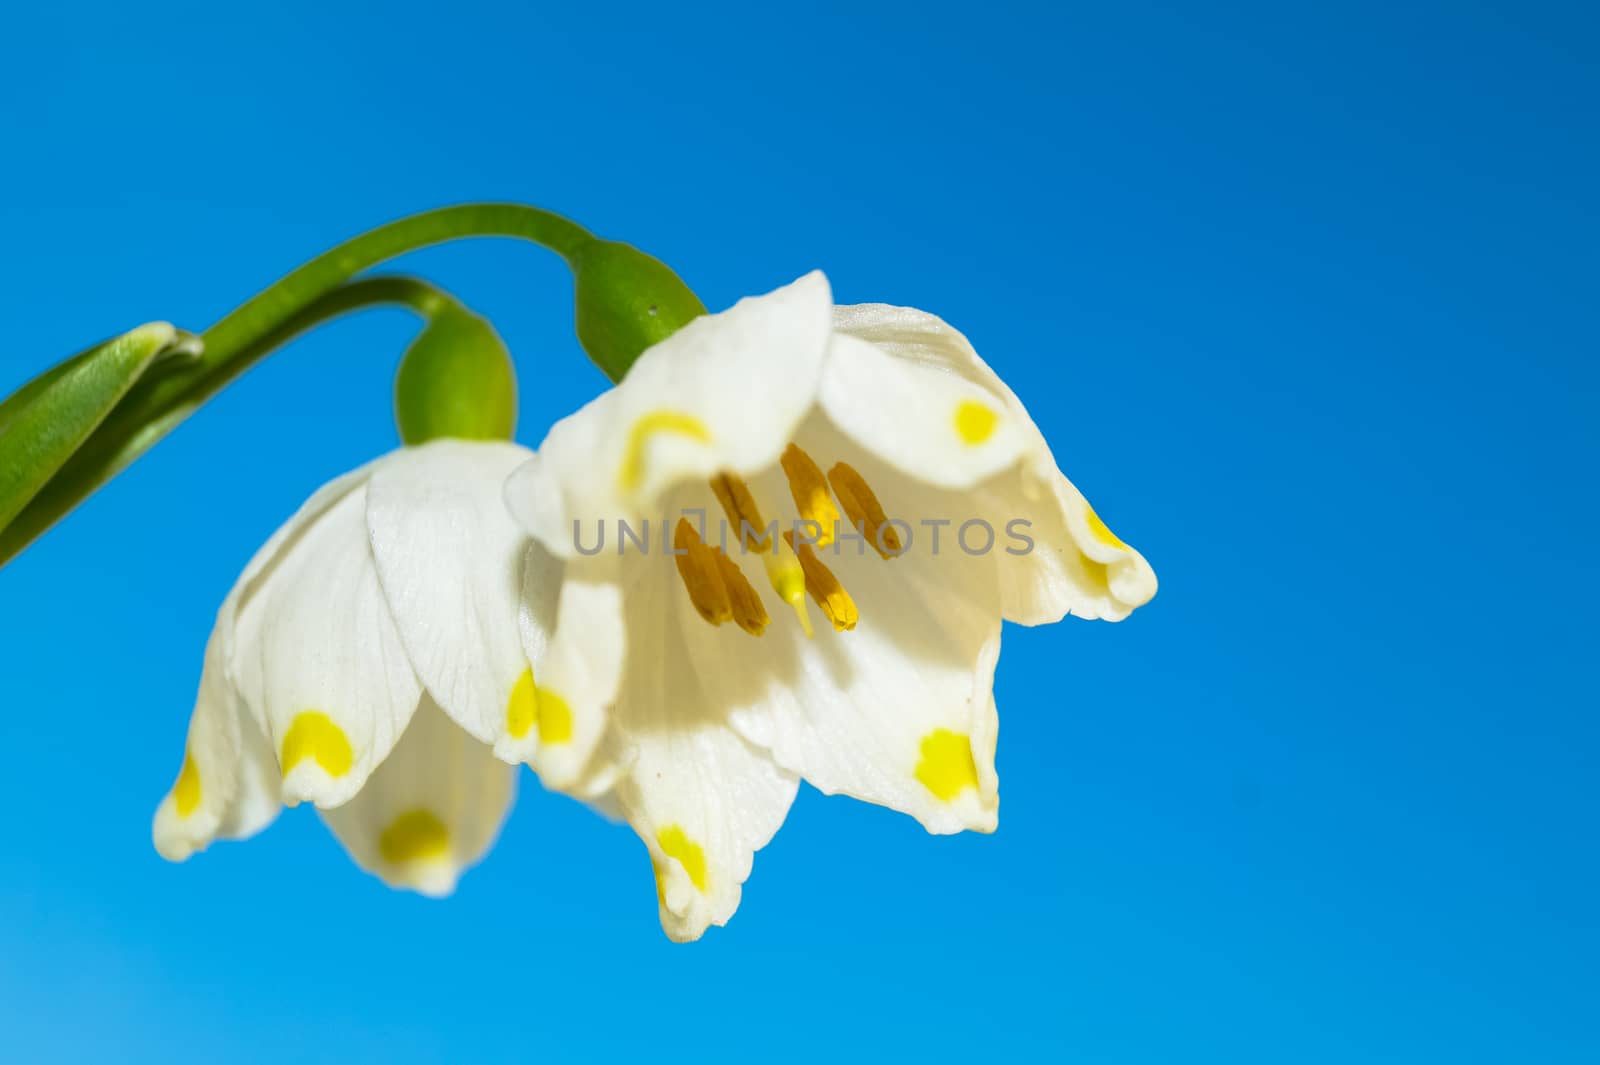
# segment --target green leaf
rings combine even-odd
[[[74,356],[32,379],[0,403],[0,435],[14,417],[27,407],[29,402],[53,382],[104,346],[100,344]]]
[[[25,385],[0,405],[0,529],[4,528],[47,483],[142,376],[153,360],[177,340],[177,331],[169,324],[152,322],[75,357]]]

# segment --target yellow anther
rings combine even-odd
[[[746,632],[756,636],[762,635],[770,619],[756,591],[735,562],[720,550],[712,548],[724,585],[727,590],[735,622]]]
[[[920,759],[914,771],[916,778],[937,798],[948,803],[968,788],[976,790],[979,785],[977,770],[968,736],[941,728],[930,732],[922,741],[920,747]]]
[[[805,575],[793,551],[782,539],[769,536],[758,506],[746,483],[735,475],[724,473],[712,478],[711,486],[745,550],[762,554],[764,566],[771,585],[780,598],[794,609],[804,631],[809,638],[813,632],[805,603]]]
[[[397,866],[444,857],[450,853],[450,834],[446,825],[432,812],[419,808],[402,813],[382,831],[379,838],[379,852],[386,862]]]
[[[326,714],[319,711],[303,711],[294,718],[283,740],[280,764],[285,776],[298,764],[308,758],[313,759],[330,777],[340,777],[349,771],[353,763],[353,752],[346,733]]]
[[[621,466],[618,471],[618,484],[623,491],[632,492],[643,480],[646,450],[652,437],[661,433],[680,435],[701,443],[710,443],[713,437],[700,419],[679,411],[661,410],[644,414],[632,426]]]
[[[680,825],[669,825],[657,832],[657,842],[663,853],[679,862],[690,881],[697,890],[704,893],[708,883],[707,864],[703,848],[688,837]]]
[[[964,400],[957,406],[954,417],[954,424],[958,435],[968,446],[978,446],[988,440],[993,433],[999,421],[998,413],[981,403],[971,400]]]
[[[791,495],[801,518],[815,524],[817,531],[815,543],[820,548],[832,543],[834,526],[840,519],[840,512],[834,503],[825,477],[822,471],[806,452],[791,443],[781,457],[781,464],[789,484]]]
[[[853,630],[859,619],[859,612],[853,600],[834,575],[817,557],[811,547],[803,542],[796,544],[792,532],[784,532],[784,540],[796,551],[803,573],[805,590],[816,603],[837,631]]]
[[[675,529],[674,539],[675,559],[678,570],[695,609],[711,625],[719,625],[733,617],[731,602],[714,549],[707,547],[689,520],[680,518]]]
[[[180,818],[186,818],[196,810],[200,804],[202,796],[202,782],[192,755],[186,748],[184,760],[172,792],[176,811]]]
[[[892,558],[903,552],[904,547],[896,529],[891,525],[877,497],[861,475],[850,465],[840,461],[828,472],[828,480],[852,524],[861,528],[865,537],[884,559]]]
[[[748,551],[763,553],[770,551],[769,538],[758,507],[748,486],[742,479],[735,475],[724,473],[711,478],[711,486],[735,534]]]

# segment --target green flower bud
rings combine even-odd
[[[434,313],[403,356],[395,381],[395,416],[402,442],[411,446],[442,437],[466,439],[510,439],[514,431],[517,411],[515,370],[506,347],[489,322],[455,303],[447,303]]]
[[[576,280],[576,332],[588,356],[614,381],[620,381],[641,353],[707,311],[699,299],[670,268],[655,258],[621,242],[594,240],[582,246],[570,259]]]

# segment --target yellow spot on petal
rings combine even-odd
[[[964,400],[957,406],[954,418],[955,429],[963,442],[970,446],[980,445],[990,438],[998,423],[999,417],[997,413],[981,403],[971,400]]]
[[[932,794],[942,801],[951,801],[967,788],[978,789],[978,777],[969,737],[946,729],[938,729],[926,735],[921,744],[921,758],[915,770],[915,776]]]
[[[546,744],[558,744],[570,741],[573,733],[573,716],[570,706],[562,697],[546,688],[538,688],[538,712],[537,721],[540,740]]]
[[[1103,593],[1109,589],[1109,574],[1107,565],[1079,552],[1078,558],[1087,579],[1094,588]]]
[[[509,701],[507,713],[507,732],[513,739],[522,739],[536,726],[540,742],[550,744],[568,742],[573,736],[573,715],[569,705],[562,697],[548,689],[536,686],[531,667],[521,675],[514,687]]]
[[[657,842],[663,853],[679,862],[694,887],[703,894],[707,889],[707,866],[703,848],[687,836],[680,825],[668,825],[657,832]],[[660,880],[658,867],[658,886]]]
[[[652,855],[651,863],[655,884],[656,892],[658,899],[658,904],[665,906],[665,889],[663,879],[663,870],[661,865]]]
[[[1105,545],[1122,550],[1128,550],[1128,546],[1112,532],[1089,504],[1085,503],[1085,518],[1091,534]]]
[[[710,432],[698,418],[680,411],[662,410],[648,413],[639,418],[631,429],[623,461],[618,472],[618,484],[623,491],[631,491],[637,488],[643,479],[646,451],[652,437],[662,433],[675,434],[703,443],[710,443],[712,439]]]
[[[186,750],[181,769],[173,789],[173,794],[176,811],[179,817],[186,818],[196,810],[201,802],[202,792],[201,778],[191,753]]]
[[[326,714],[319,711],[304,711],[296,716],[284,738],[280,763],[285,777],[297,764],[311,757],[332,777],[340,777],[349,771],[353,763],[353,752],[347,736]]]
[[[525,670],[514,685],[509,701],[506,718],[507,733],[514,739],[523,739],[538,719],[538,697],[531,668]]]
[[[450,851],[450,833],[445,824],[432,812],[419,808],[402,813],[381,832],[379,840],[379,851],[384,860],[393,865],[400,865],[447,856]]]

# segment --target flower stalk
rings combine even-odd
[[[11,519],[0,530],[0,566],[4,564],[256,362],[304,331],[355,310],[385,304],[407,306],[439,328],[421,335],[412,348],[433,349],[432,357],[409,359],[409,374],[397,381],[396,415],[408,443],[452,434],[475,438],[508,437],[514,424],[514,386],[508,357],[502,370],[492,366],[498,341],[489,327],[434,287],[412,278],[352,278],[386,261],[427,246],[469,237],[498,237],[529,240],[559,254],[575,273],[578,336],[594,362],[616,382],[644,349],[705,311],[699,300],[664,264],[624,244],[597,240],[588,230],[553,212],[517,203],[479,203],[447,207],[399,219],[355,237],[302,265],[219,320],[199,336],[199,351],[177,372],[138,377],[80,445],[23,494],[0,501],[0,512]],[[493,378],[482,414],[469,417],[459,395],[429,411],[429,402],[407,398],[410,379],[419,395],[442,380],[447,341],[465,342],[463,361],[479,367],[462,375],[467,381]],[[10,418],[33,397],[20,394],[5,403]]]

